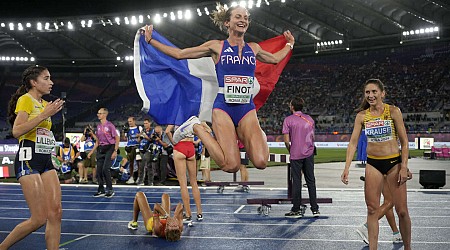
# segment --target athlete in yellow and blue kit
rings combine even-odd
[[[0,245],[0,249],[7,249],[22,239],[45,224],[45,236],[47,249],[59,249],[62,210],[61,203],[61,190],[57,172],[52,164],[51,154],[55,146],[55,139],[51,130],[51,117],[63,108],[64,101],[59,99],[47,103],[41,96],[51,93],[53,83],[50,78],[50,74],[46,67],[38,66],[31,66],[22,73],[22,84],[11,98],[8,110],[8,119],[12,126],[12,133],[14,137],[19,139],[19,148],[14,162],[17,178],[22,188],[24,196],[30,211],[31,217],[16,226]]]

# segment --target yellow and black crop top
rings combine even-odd
[[[34,98],[28,93],[20,96],[17,102],[15,111],[16,115],[19,111],[25,111],[29,115],[28,120],[30,120],[38,116],[44,109],[47,104],[48,103],[44,100],[40,102]],[[19,137],[19,141],[25,139],[36,142],[36,132],[37,128],[42,128],[50,131],[52,124],[50,117],[38,124],[38,127],[34,128],[25,134]]]
[[[365,112],[364,121],[364,125],[365,133],[369,142],[383,142],[391,140],[397,140],[398,137],[393,120],[390,113],[390,105],[384,103],[384,109],[383,113],[379,116],[372,116],[369,108]]]

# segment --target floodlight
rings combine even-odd
[[[348,45],[343,42],[343,40],[333,40],[329,41],[325,41],[317,42],[315,45],[315,53],[317,54],[320,52],[332,51],[337,50],[342,50],[348,48]]]
[[[190,10],[189,9],[185,11],[185,18],[188,20],[192,18],[192,15]]]
[[[160,23],[161,22],[161,18],[160,14],[156,14],[154,18],[155,23]]]
[[[252,9],[254,4],[255,3],[251,0],[249,0],[247,6],[249,9]]]
[[[131,19],[130,23],[133,25],[136,25],[137,24],[137,20],[135,16],[132,16]]]
[[[423,27],[425,28],[421,28],[413,30],[407,31],[403,31],[401,34],[401,44],[406,41],[414,41],[434,38],[438,39],[440,38],[439,33],[439,28],[437,27]]]

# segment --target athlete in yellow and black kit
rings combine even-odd
[[[51,154],[55,144],[55,140],[51,131],[51,122],[50,118],[62,109],[64,101],[59,99],[47,103],[42,97],[49,94],[53,86],[48,69],[41,66],[31,66],[22,73],[22,84],[12,96],[9,102],[8,113],[8,119],[12,127],[12,135],[19,140],[19,148],[15,160],[16,176],[22,188],[23,194],[30,211],[30,218],[17,225],[0,244],[0,249],[8,249],[17,242],[21,240],[34,231],[46,224],[45,231],[46,248],[50,250],[59,249],[62,211],[61,202],[61,188],[57,173],[53,168],[51,161]]]
[[[400,231],[405,250],[411,249],[411,220],[408,212],[406,182],[408,179],[408,156],[409,152],[408,143],[408,139],[401,112],[399,108],[394,106],[383,103],[386,93],[384,85],[379,79],[368,79],[363,87],[364,95],[356,117],[353,130],[347,150],[345,166],[344,170],[341,176],[341,180],[344,184],[348,184],[349,169],[355,153],[358,139],[364,127],[368,139],[367,150],[368,157],[365,172],[365,184],[364,188],[365,200],[367,208],[367,225],[363,229],[368,233],[366,238],[369,245],[369,249],[377,249],[379,230],[379,215],[383,213],[380,203],[381,193],[384,188],[387,188],[392,198],[393,203],[399,219]]]
[[[371,114],[370,109],[365,109],[364,122],[364,127],[367,138],[369,143],[375,143],[384,142],[388,141],[393,140],[397,143],[398,137],[395,127],[394,122],[391,116],[390,105],[384,103],[384,109],[383,113],[379,116],[375,116]],[[388,173],[388,171],[398,164],[402,162],[399,151],[396,153],[385,156],[376,156],[368,154],[367,157],[367,163],[371,165],[381,172],[384,175]]]

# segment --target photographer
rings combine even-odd
[[[64,143],[60,146],[58,151],[57,152],[57,158],[61,163],[61,172],[64,178],[64,183],[67,183],[66,184],[75,182],[75,179],[72,178],[72,170],[77,168],[76,167],[76,163],[77,165],[76,159],[78,158],[79,154],[79,153],[76,147],[71,143],[69,138],[67,136],[64,140]]]
[[[127,154],[127,158],[130,164],[130,172],[131,176],[129,180],[128,179],[127,184],[133,184],[135,183],[134,172],[134,164],[135,160],[139,161],[140,160],[139,149],[139,145],[138,138],[140,135],[142,131],[142,127],[141,126],[137,126],[136,123],[135,117],[131,116],[128,119],[128,129],[125,125],[122,132],[127,141],[127,146],[126,144],[125,150]],[[140,163],[136,162],[138,165],[138,170],[139,168],[139,164]],[[139,155],[138,157],[136,156]]]
[[[118,149],[117,152],[117,156],[112,162],[111,170],[112,184],[114,185],[121,182],[126,182],[129,178],[130,177],[129,170],[129,163],[127,159],[122,157],[120,154],[120,149]]]
[[[96,170],[96,155],[95,153],[98,146],[98,139],[94,132],[94,131],[91,125],[87,125],[84,130],[82,137],[80,139],[81,142],[84,142],[83,147],[83,152],[81,149],[80,155],[83,160],[78,163],[79,170],[80,174],[80,184],[84,184],[88,183],[88,168],[91,167],[92,169],[92,182],[97,185]]]
[[[139,171],[138,169],[139,175],[137,185],[139,186],[144,185],[144,181],[147,176],[148,178],[148,185],[151,186],[153,185],[154,173],[153,169],[150,163],[151,161],[151,154],[149,150],[150,145],[151,137],[154,132],[151,128],[151,122],[147,117],[144,121],[144,129],[138,138],[139,145],[139,149],[142,160],[139,166]]]
[[[167,177],[167,166],[169,155],[173,153],[173,148],[168,137],[163,130],[161,126],[156,126],[154,129],[154,133],[152,134],[151,141],[154,146],[151,148],[153,152],[152,159],[152,168],[157,170],[159,178],[159,182],[155,185],[164,185]]]

